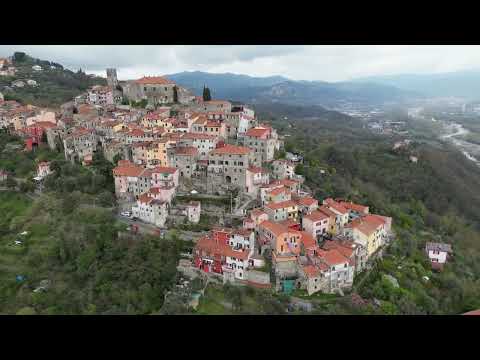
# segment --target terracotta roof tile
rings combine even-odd
[[[254,137],[258,138],[265,137],[270,132],[270,128],[250,128],[245,134],[245,136]]]
[[[198,155],[198,150],[196,147],[190,146],[184,146],[182,147],[175,147],[175,151],[174,149],[176,155],[181,155],[194,156]]]
[[[262,228],[266,229],[272,233],[276,236],[289,232],[289,230],[286,226],[266,220],[261,223],[260,223],[259,227]]]
[[[318,206],[318,200],[315,199],[311,197],[304,197],[296,200],[298,205],[307,206],[311,206],[317,204]]]
[[[303,218],[306,219],[311,220],[309,221],[315,222],[324,220],[329,219],[329,216],[326,214],[322,212],[317,210],[318,211],[313,211],[309,214],[304,216]]]
[[[226,154],[241,155],[245,155],[250,153],[250,149],[247,147],[233,145],[229,144],[226,144],[222,147],[220,147],[215,149],[210,152],[210,154]]]
[[[135,83],[140,84],[150,84],[161,85],[174,84],[174,82],[164,77],[161,77],[157,76],[155,77],[144,77],[135,81]]]
[[[273,210],[291,207],[295,207],[297,206],[295,202],[291,200],[287,200],[287,201],[278,202],[278,203],[271,202],[266,204],[265,207],[266,207]]]

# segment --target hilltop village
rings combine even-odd
[[[286,292],[303,288],[310,295],[317,292],[340,293],[351,288],[356,275],[368,268],[370,263],[393,237],[392,219],[381,214],[372,214],[366,204],[356,204],[340,199],[315,199],[304,184],[304,177],[295,173],[295,168],[303,159],[297,154],[285,153],[282,138],[270,124],[262,122],[248,106],[210,97],[209,90],[201,98],[164,77],[145,77],[136,80],[119,82],[115,69],[107,69],[107,86],[96,86],[62,106],[60,110],[43,109],[0,99],[0,128],[6,128],[25,139],[25,151],[32,151],[43,141],[52,149],[62,149],[67,160],[89,166],[98,152],[114,165],[113,174],[119,214],[132,220],[162,230],[174,224],[198,224],[206,212],[202,199],[230,197],[230,211],[223,213],[218,223],[212,225],[209,232],[199,232],[190,259],[182,259],[178,269],[187,274],[200,274],[236,284],[244,284]],[[40,182],[51,172],[48,162],[41,162],[36,180]],[[176,201],[180,198],[195,200]]]

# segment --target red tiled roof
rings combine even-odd
[[[283,225],[287,227],[291,227],[293,226],[300,225],[299,223],[291,219],[288,219],[280,221],[278,223]]]
[[[364,213],[364,212],[368,211],[368,207],[366,206],[361,205],[353,203],[354,202],[339,202],[340,206],[341,205],[348,210],[352,210],[360,213]]]
[[[323,213],[329,217],[336,217],[336,214],[329,209],[325,206],[323,205],[318,208],[318,212],[319,211]]]
[[[329,250],[334,249],[341,253],[344,257],[350,258],[355,250],[350,246],[346,245],[339,242],[338,241],[326,240],[322,245],[322,249]]]
[[[143,130],[139,129],[133,129],[133,131],[132,129],[128,135],[130,136],[134,136],[138,137],[140,136],[144,136],[145,132]]]
[[[385,224],[384,220],[378,217],[370,215],[365,216],[354,220],[346,226],[355,229],[361,232],[367,236],[369,236],[373,233],[380,227]]]
[[[142,167],[136,166],[132,164],[133,165],[129,165],[117,166],[117,167],[113,169],[113,175],[116,176],[120,176],[137,177],[141,175],[144,169]]]
[[[320,211],[313,211],[309,214],[304,216],[303,218],[306,219],[311,220],[309,221],[315,222],[327,219],[329,219],[329,216],[324,213]]]
[[[39,121],[35,123],[34,126],[37,126],[44,129],[48,128],[52,128],[56,127],[56,124],[52,122],[46,121]]]
[[[153,174],[154,173],[164,173],[173,174],[178,171],[178,169],[171,167],[164,167],[158,166],[160,167],[156,167],[151,170]]]
[[[154,200],[154,198],[149,196],[147,193],[140,195],[137,201],[143,203],[148,204]]]
[[[250,211],[250,215],[256,217],[258,217],[262,215],[267,215],[267,214],[264,210],[256,208],[257,209],[253,209]]]
[[[304,266],[303,269],[304,272],[307,277],[318,277],[320,273],[319,269],[313,265],[306,265],[308,266]]]
[[[287,233],[289,230],[286,226],[266,220],[266,221],[261,222],[259,226],[266,229],[272,233],[276,236],[278,236],[284,233]]]
[[[348,259],[337,250],[335,249],[331,249],[333,250],[321,250],[318,252],[318,256],[322,258],[325,262],[331,266],[341,264],[349,261],[348,260]]]
[[[246,237],[250,237],[251,234],[253,230],[243,229],[244,228],[240,228],[238,229],[234,229],[232,232],[232,234],[237,234]]]
[[[251,128],[253,129],[249,129],[245,134],[246,136],[259,138],[262,137],[263,137],[269,133],[270,129],[266,128]]]
[[[161,85],[174,84],[174,82],[164,77],[160,77],[158,76],[156,77],[144,77],[135,81],[135,83],[140,84],[150,84]]]
[[[296,200],[299,205],[308,206],[314,205],[317,204],[318,206],[318,200],[315,199],[311,197],[304,197]]]
[[[225,244],[215,240],[214,238],[207,235],[199,239],[195,247],[196,249],[201,250],[207,253],[211,256],[217,256],[234,257],[238,259],[244,260],[248,259],[250,251],[235,251],[229,246]]]
[[[210,140],[214,140],[218,138],[214,135],[202,133],[189,133],[191,132],[182,134],[182,139],[193,139],[193,140],[197,139]]]
[[[287,187],[290,187],[294,185],[299,183],[298,181],[290,179],[281,179],[283,180],[278,180],[277,183],[283,185]]]
[[[250,149],[247,147],[233,145],[229,144],[225,144],[223,147],[217,148],[211,151],[210,154],[228,154],[241,155],[245,155],[250,153]]]
[[[134,164],[128,160],[123,160],[123,159],[118,161],[118,166],[134,166]]]
[[[333,209],[338,212],[342,214],[344,214],[348,213],[348,210],[339,203],[330,198],[328,198],[324,200],[324,202],[327,206],[328,207]]]
[[[265,207],[266,207],[273,210],[285,208],[290,207],[295,207],[296,205],[296,203],[295,202],[291,200],[286,200],[288,201],[284,201],[276,203],[271,202],[266,204]]]
[[[77,137],[86,135],[91,134],[93,133],[93,129],[81,128],[77,128],[70,134],[64,137],[66,138]]]
[[[305,249],[317,247],[317,243],[316,241],[311,235],[306,232],[302,231],[301,233],[302,237],[302,241],[304,245]]]
[[[249,171],[253,173],[267,173],[267,170],[262,168],[262,167],[251,166],[248,168],[248,172]]]
[[[221,123],[217,121],[213,121],[209,120],[209,122],[208,120],[205,126],[210,127],[221,127],[222,125]]]
[[[283,193],[290,193],[290,191],[283,187],[279,187],[281,188],[275,188],[267,192],[267,194],[269,194],[273,196],[276,196]]]
[[[182,155],[193,156],[198,155],[198,151],[196,147],[190,146],[186,146],[184,147],[176,147],[175,150],[175,154],[178,155]]]

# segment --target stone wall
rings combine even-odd
[[[257,283],[255,284],[265,285],[270,284],[270,275],[269,273],[255,270],[248,270],[246,273],[246,279],[250,282]]]

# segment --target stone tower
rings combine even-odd
[[[107,83],[110,88],[115,88],[118,84],[117,73],[115,68],[108,68],[107,70],[106,68],[107,79]]]

